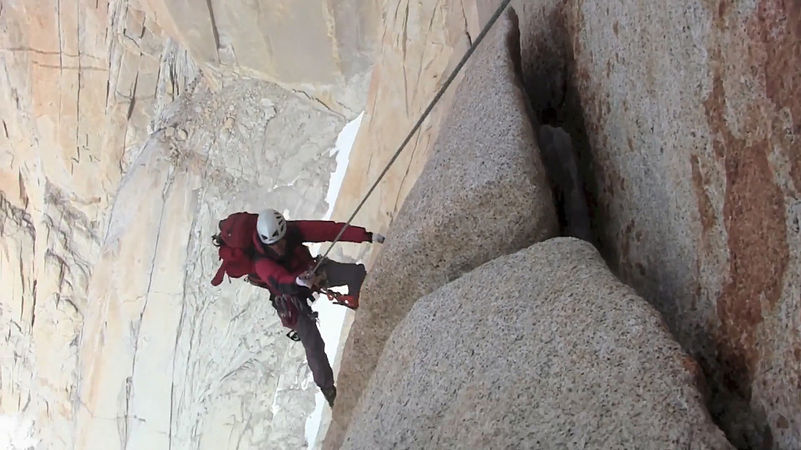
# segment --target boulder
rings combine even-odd
[[[556,238],[489,262],[417,301],[411,311],[398,325],[386,345],[374,375],[352,418],[343,449],[400,448],[668,448],[720,449],[732,448],[705,409],[699,385],[703,378],[696,362],[683,351],[667,330],[658,312],[628,287],[613,276],[596,250],[588,243],[572,238]]]
[[[515,60],[518,54],[516,19],[513,13],[502,18],[466,67],[464,77],[455,94],[455,101],[443,124],[431,156],[391,226],[381,254],[369,274],[362,291],[362,303],[345,346],[338,382],[339,393],[326,446],[336,447],[354,406],[376,364],[382,348],[393,328],[405,315],[417,299],[485,262],[556,235],[557,222],[549,187],[540,159],[534,131],[527,110],[527,99],[519,84]]]

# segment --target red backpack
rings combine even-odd
[[[291,329],[295,327],[302,307],[298,298],[287,296],[274,296],[267,284],[258,279],[254,272],[254,264],[253,257],[255,250],[253,244],[253,235],[256,228],[258,215],[244,212],[232,214],[219,222],[220,232],[212,238],[218,249],[219,259],[223,261],[211,283],[214,287],[219,285],[226,274],[231,278],[239,278],[247,275],[249,283],[270,290],[272,304],[278,312],[283,326]],[[286,335],[295,341],[300,340],[296,333],[291,332]]]
[[[214,287],[219,285],[226,274],[231,278],[239,278],[253,273],[253,261],[252,257],[254,250],[252,238],[256,227],[258,215],[244,212],[238,212],[230,215],[219,222],[220,233],[212,237],[218,248],[219,259],[223,261],[211,283]]]

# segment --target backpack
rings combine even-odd
[[[254,258],[255,250],[252,239],[256,226],[258,215],[244,212],[239,212],[230,215],[219,222],[220,233],[211,237],[218,248],[219,259],[223,261],[211,282],[214,287],[222,283],[225,274],[232,278],[240,278],[247,275],[247,281],[252,284],[270,290],[270,302],[276,310],[283,326],[290,329],[286,336],[295,341],[299,341],[300,337],[294,329],[297,324],[299,314],[307,314],[316,319],[316,313],[302,303],[299,298],[285,295],[276,296],[265,282],[259,279],[254,272]]]
[[[223,261],[211,282],[212,286],[218,286],[223,280],[225,274],[232,278],[238,278],[248,275],[250,280],[253,276],[254,269],[253,258],[254,248],[252,238],[256,225],[258,215],[244,212],[238,212],[230,215],[219,222],[220,233],[212,237],[218,248],[219,259]]]

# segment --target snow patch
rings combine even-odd
[[[337,139],[334,147],[330,151],[330,155],[336,154],[336,169],[331,175],[326,200],[329,208],[322,219],[326,220],[330,219],[337,198],[347,170],[350,153],[362,120],[364,111],[359,116],[344,126]],[[347,312],[345,307],[333,304],[324,295],[320,295],[318,300],[312,304],[312,309],[318,312],[320,332],[325,343],[325,351],[331,365],[335,366],[335,358]],[[307,419],[305,429],[306,440],[309,448],[316,448],[316,441],[322,421],[324,408],[329,408],[322,394],[318,389],[315,396],[316,405],[314,410]],[[322,245],[317,243],[309,248],[313,254],[320,254]],[[333,288],[340,292],[346,292],[347,288]],[[324,243],[326,250],[329,243]]]

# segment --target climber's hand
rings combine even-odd
[[[314,274],[310,271],[306,271],[298,276],[295,281],[297,285],[306,287],[310,289],[314,286]]]
[[[322,274],[315,274],[311,269],[299,275],[296,279],[296,284],[312,289],[316,286],[320,287],[323,283],[325,278]]]
[[[372,237],[372,241],[376,243],[384,243],[385,239],[385,236],[382,235],[377,233],[373,233]]]

